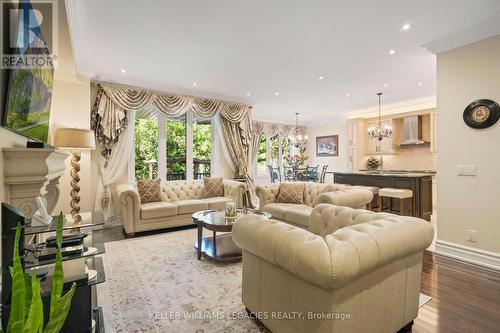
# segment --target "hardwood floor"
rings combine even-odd
[[[433,298],[420,309],[418,318],[414,322],[412,333],[451,333],[455,332],[466,333],[479,333],[500,332],[500,273],[476,267],[437,255],[429,251],[425,251],[424,254],[421,292]],[[113,227],[105,230],[105,242],[120,240],[126,238],[121,227]],[[157,233],[158,232],[138,233],[135,237],[141,237]]]

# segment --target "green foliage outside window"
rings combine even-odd
[[[135,124],[135,173],[136,179],[149,179],[149,166],[145,161],[158,159],[158,124],[156,119],[136,119]],[[154,169],[153,178],[156,178],[157,173],[156,164],[154,164]]]

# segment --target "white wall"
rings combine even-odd
[[[325,120],[325,124],[307,126],[308,144],[307,143],[306,153],[309,157],[306,163],[311,166],[319,165],[319,172],[324,164],[329,166],[327,171],[347,171],[347,118],[339,118],[337,119]],[[339,157],[316,157],[316,137],[323,136],[328,135],[339,135]],[[327,175],[326,180],[328,182],[333,182],[333,175]]]
[[[438,190],[437,206],[438,212],[438,240],[450,242],[493,252],[500,253],[500,122],[486,130],[478,130],[467,127],[463,122],[462,113],[465,107],[474,100],[485,98],[500,102],[500,36],[485,40],[438,55],[437,64],[438,140],[437,182]],[[457,165],[473,165],[477,166],[477,176],[472,177],[457,176]],[[477,243],[467,242],[467,233],[469,229],[477,230]]]

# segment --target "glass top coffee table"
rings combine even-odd
[[[219,262],[237,261],[241,259],[242,255],[241,249],[234,244],[231,233],[233,225],[237,218],[244,215],[256,215],[267,219],[271,217],[270,213],[261,212],[250,209],[237,209],[238,213],[236,217],[226,217],[224,211],[212,210],[206,210],[197,212],[192,215],[193,221],[198,227],[198,234],[197,241],[194,246],[197,251],[198,260],[201,260],[202,253],[207,259]],[[203,228],[212,231],[212,236],[207,237],[203,237]],[[223,234],[215,234],[220,231]]]

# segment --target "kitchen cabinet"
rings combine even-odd
[[[393,152],[392,137],[388,138],[383,138],[381,141],[368,139],[367,133],[366,136],[366,154],[392,154]],[[382,120],[381,123],[382,128],[386,126],[392,126],[392,120]],[[374,121],[366,124],[366,128],[375,127],[378,125],[378,121]]]
[[[347,127],[348,145],[347,150],[348,154],[347,169],[351,171],[355,171],[359,170],[361,162],[365,154],[365,119],[352,119],[347,122]]]

